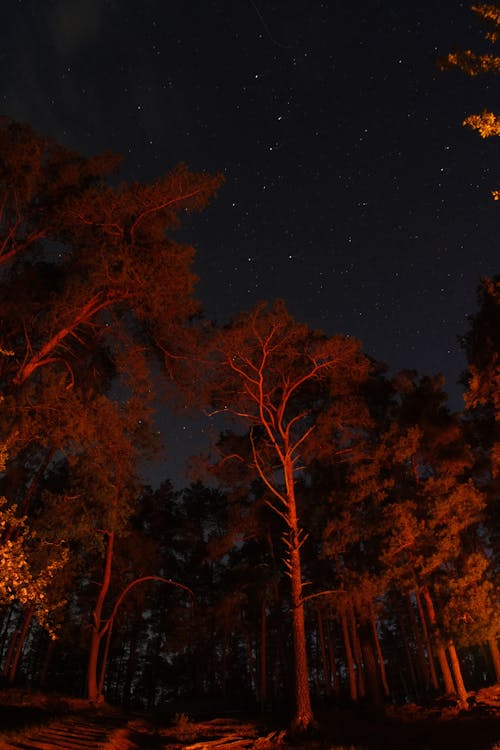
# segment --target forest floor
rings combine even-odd
[[[500,750],[500,687],[484,689],[473,696],[470,711],[460,711],[453,704],[442,702],[426,708],[413,705],[397,708],[391,707],[382,713],[363,708],[341,708],[318,712],[318,727],[306,737],[291,737],[280,726],[278,719],[250,720],[238,717],[203,720],[181,714],[168,722],[155,718],[129,714],[105,705],[91,709],[86,701],[0,690],[0,750]]]

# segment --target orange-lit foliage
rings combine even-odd
[[[0,360],[0,386],[6,398],[1,433],[8,438],[12,458],[3,481],[13,491],[8,500],[24,510],[30,529],[35,523],[55,550],[60,543],[70,543],[72,555],[65,573],[67,586],[83,577],[102,577],[100,554],[104,557],[104,579],[95,597],[89,671],[89,693],[99,692],[96,660],[109,588],[114,541],[126,532],[137,493],[137,465],[154,446],[150,404],[153,397],[150,368],[153,345],[172,351],[184,346],[180,328],[199,307],[194,297],[193,248],[176,242],[168,233],[179,227],[182,214],[204,208],[222,181],[218,176],[191,173],[182,163],[152,184],[123,183],[117,187],[106,181],[120,159],[106,155],[87,160],[36,135],[29,127],[5,121],[0,129],[0,350],[7,355]],[[41,558],[40,545],[34,544],[30,564]],[[53,476],[52,490],[42,492],[49,473]]]
[[[449,54],[438,62],[443,70],[457,68],[466,74],[473,77],[482,74],[500,74],[500,57],[492,54],[477,54],[469,50],[459,50]],[[500,115],[484,109],[482,113],[469,115],[464,120],[462,124],[478,132],[482,138],[486,138],[500,135]],[[491,4],[481,3],[472,6],[472,9],[488,29],[484,37],[493,45],[498,41],[500,33],[500,6],[495,3]],[[500,200],[500,191],[496,188],[492,192],[493,200]]]
[[[60,601],[55,602],[48,594],[53,584],[54,578],[67,562],[68,554],[65,540],[58,539],[55,544],[43,539],[38,539],[28,525],[25,517],[19,515],[17,506],[7,501],[5,497],[0,496],[0,602],[3,606],[14,603],[30,608],[32,615],[54,636],[51,619],[51,611],[60,605]],[[8,456],[6,446],[0,444],[0,472],[4,472]],[[28,550],[38,545],[39,550],[38,559],[34,561]]]
[[[447,598],[443,594],[438,598],[441,608],[433,606],[434,593],[447,587],[452,575],[457,582],[461,576],[460,563],[482,517],[485,499],[470,478],[473,456],[467,444],[465,427],[459,416],[447,412],[441,378],[417,378],[416,373],[402,372],[393,379],[384,410],[383,401],[374,405],[380,416],[366,436],[364,457],[347,472],[341,492],[332,495],[330,516],[325,523],[324,548],[327,555],[335,560],[339,583],[351,599],[362,622],[374,597],[386,600],[390,591],[413,601],[428,603],[428,611],[420,608],[421,627],[432,632],[439,661],[446,673],[444,686],[458,692],[463,700],[462,679],[451,641],[443,640],[446,629],[441,610]],[[428,664],[423,663],[424,675],[429,680],[434,668],[430,639],[426,645]],[[449,648],[455,674],[453,678],[447,663],[445,643]],[[437,677],[432,684],[437,689]]]
[[[42,366],[53,363],[65,369],[70,384],[73,378],[72,358],[74,349],[96,334],[102,336],[130,314],[166,345],[177,325],[198,308],[192,294],[195,281],[191,268],[194,250],[167,237],[167,232],[179,226],[181,212],[203,209],[221,183],[221,177],[191,173],[182,163],[152,184],[124,183],[117,187],[106,184],[104,177],[117,166],[117,158],[108,156],[83,159],[37,136],[27,127],[7,122],[0,134],[0,197],[2,210],[0,228],[0,259],[5,265],[17,257],[20,262],[8,268],[3,277],[6,288],[1,310],[3,318],[11,319],[11,327],[2,332],[4,348],[14,351],[16,359],[11,361],[12,380],[20,385]],[[51,275],[41,284],[44,274]]]
[[[88,160],[44,138],[37,136],[29,126],[14,122],[4,117],[0,122],[0,264],[6,264],[26,252],[41,254],[43,241],[62,242],[67,223],[66,205],[70,197],[78,198],[94,183],[99,182],[115,170],[120,160],[117,156],[106,154]]]

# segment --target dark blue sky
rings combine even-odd
[[[4,0],[0,12],[1,110],[10,117],[28,122],[38,131],[86,154],[112,149],[125,155],[123,177],[148,181],[181,160],[198,170],[223,171],[228,179],[217,201],[183,230],[183,236],[197,248],[198,292],[208,315],[220,321],[262,299],[284,298],[295,316],[330,333],[348,333],[361,339],[367,352],[396,369],[413,368],[428,374],[444,371],[454,406],[460,407],[460,391],[455,384],[465,363],[456,338],[467,330],[466,316],[474,311],[476,288],[481,276],[497,273],[499,208],[488,191],[500,186],[500,141],[484,141],[460,125],[465,115],[498,105],[500,78],[468,79],[458,73],[440,73],[435,59],[458,45],[484,49],[481,29],[467,3],[446,0],[410,5],[397,0],[347,2],[239,0],[169,2],[165,0]]]

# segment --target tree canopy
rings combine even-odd
[[[361,342],[345,334],[326,335],[293,318],[282,300],[261,303],[221,326],[204,319],[195,294],[194,249],[174,238],[186,212],[203,209],[215,195],[223,179],[178,165],[150,184],[117,181],[118,158],[107,154],[86,159],[34,133],[29,127],[3,119],[0,129],[0,567],[0,662],[5,681],[82,691],[95,703],[105,695],[117,703],[154,709],[181,698],[187,706],[240,699],[247,705],[294,706],[292,724],[298,731],[312,727],[314,701],[414,701],[446,693],[467,708],[467,690],[500,680],[498,593],[500,523],[497,506],[499,466],[499,278],[482,280],[477,311],[463,340],[468,366],[464,379],[466,410],[450,413],[442,378],[410,371],[389,374],[386,367],[363,353]],[[198,461],[204,479],[179,490],[166,479],[156,488],[146,486],[140,470],[146,457],[162,455],[155,422],[160,400],[157,382],[175,383],[168,396],[210,414],[219,430],[208,457]]]

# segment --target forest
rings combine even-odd
[[[196,298],[192,248],[174,239],[185,213],[202,210],[222,186],[221,176],[193,173],[182,163],[151,185],[117,181],[118,158],[108,154],[86,159],[6,118],[0,127],[1,495],[0,655],[3,682],[149,710],[170,706],[283,708],[297,730],[311,726],[316,705],[367,702],[376,706],[428,701],[445,694],[467,709],[470,692],[500,682],[499,548],[500,276],[481,281],[478,306],[462,343],[469,363],[463,379],[465,410],[450,412],[442,379],[411,371],[388,375],[387,367],[364,354],[360,342],[340,333],[330,337],[295,320],[280,300],[241,313],[222,327],[206,319]],[[146,486],[139,470],[147,458],[161,455],[154,414],[165,403],[217,416],[219,432],[208,458],[197,462],[197,480],[178,490],[167,477],[156,487]]]

